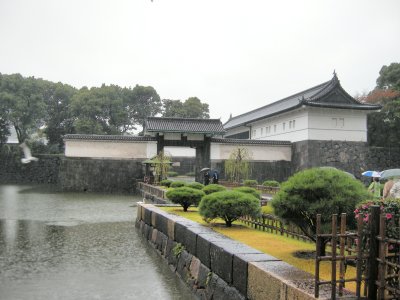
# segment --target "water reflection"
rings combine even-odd
[[[132,207],[134,202],[141,199],[123,196],[76,194],[61,194],[47,191],[43,194],[29,187],[7,186],[0,186],[0,299],[182,299],[192,299],[191,294],[176,278],[166,265],[137,233],[133,221],[136,215],[136,207]]]

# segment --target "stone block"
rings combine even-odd
[[[138,202],[137,207],[137,213],[136,220],[139,221],[141,220],[141,213],[142,207]]]
[[[198,282],[199,273],[201,264],[201,262],[198,258],[193,256],[191,261],[189,269],[190,271],[191,276],[195,279],[195,282]]]
[[[213,243],[210,243],[210,265],[211,265],[210,269],[230,285],[232,282],[232,275],[233,257],[232,253],[228,252],[224,248],[217,245]]]
[[[199,269],[197,281],[197,284],[198,288],[204,288],[207,286],[208,282],[208,277],[212,274],[209,268],[207,268],[204,264],[200,264]]]
[[[158,228],[159,231],[158,225],[157,227],[156,223],[156,218],[158,214],[159,213],[157,213],[153,211],[152,210],[151,219],[151,226],[155,227],[153,228]]]
[[[144,208],[144,218],[143,218],[145,223],[149,225],[153,224],[151,222],[151,216],[152,212],[149,208],[145,207]]]
[[[247,295],[247,290],[248,264],[249,262],[272,261],[279,261],[279,259],[261,252],[257,253],[253,253],[235,254],[233,257],[233,286],[239,290],[242,295]]]
[[[183,245],[187,251],[194,255],[196,255],[196,244],[197,234],[190,230],[187,224],[180,222],[176,222],[175,225],[175,240]]]
[[[248,280],[247,297],[250,299],[288,299],[288,290],[290,290],[291,299],[299,299],[303,300],[314,299],[312,295],[296,287],[296,282],[300,282],[309,281],[313,279],[312,275],[296,268],[282,261],[271,261],[267,262],[248,262]]]
[[[158,231],[157,229],[153,228],[151,234],[151,239],[150,241],[154,244],[156,245],[156,243]]]
[[[196,255],[206,267],[211,268],[210,249],[211,244],[212,242],[220,240],[230,241],[232,240],[220,234],[213,231],[209,233],[199,233],[197,236],[196,251]]]
[[[153,212],[153,214],[155,217],[155,222],[157,229],[167,235],[168,233],[168,219],[166,215],[162,213],[156,212],[158,213]]]
[[[171,219],[168,218],[167,225],[167,234],[169,238],[175,240],[175,221]]]

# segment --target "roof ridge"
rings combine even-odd
[[[300,96],[314,89],[316,89],[324,85],[327,85],[332,82],[333,79],[330,80],[312,87],[307,89],[291,95],[281,99],[268,104],[258,108],[252,110],[247,112],[233,117],[228,120],[225,124],[229,121],[231,121],[239,117],[241,117],[250,114],[254,112],[276,104],[284,101],[291,98],[295,98],[297,95]]]
[[[220,121],[220,119],[214,118],[210,119],[194,118],[187,118],[169,117],[147,117],[147,119],[167,120],[182,120],[199,121]]]

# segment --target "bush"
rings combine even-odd
[[[178,172],[172,171],[170,171],[166,174],[168,174],[168,177],[174,177],[178,176]]]
[[[365,230],[369,230],[369,226],[370,206],[375,205],[380,206],[380,212],[385,215],[386,229],[386,233],[389,238],[397,239],[400,235],[400,229],[397,224],[399,224],[400,212],[400,199],[387,198],[383,201],[377,199],[365,201],[358,205],[354,212],[356,219],[360,213],[363,215],[363,222],[367,225]]]
[[[161,186],[170,187],[170,186],[172,182],[171,180],[165,179],[161,181],[160,184]]]
[[[243,181],[244,186],[254,186],[258,185],[258,181],[256,180],[244,180],[244,183]]]
[[[200,201],[205,194],[204,192],[200,190],[187,187],[178,187],[167,191],[166,195],[169,200],[170,200],[174,203],[179,204],[182,206],[184,211],[186,212],[189,206],[194,205],[198,205]]]
[[[271,187],[279,187],[280,185],[281,184],[277,181],[273,180],[268,180],[264,181],[262,185],[264,186]]]
[[[199,211],[200,215],[207,220],[211,220],[219,217],[225,221],[226,227],[231,227],[233,222],[239,218],[246,215],[256,217],[260,213],[261,209],[259,201],[254,197],[252,195],[235,191],[222,191],[210,194],[203,197],[199,205]]]
[[[235,191],[236,191],[253,195],[253,196],[259,200],[261,199],[261,193],[254,188],[248,187],[238,187],[233,189]]]
[[[227,189],[223,186],[218,184],[209,184],[202,189],[203,191],[206,195],[211,194],[217,192],[224,191]]]
[[[329,229],[332,214],[348,213],[348,221],[354,221],[354,210],[357,204],[368,198],[368,192],[360,181],[346,175],[341,171],[334,169],[313,168],[296,173],[280,186],[280,190],[274,197],[272,201],[272,205],[277,216],[285,220],[296,224],[303,232],[307,236],[315,241],[315,222],[317,214],[321,214],[321,222],[323,231]],[[324,255],[325,247],[327,240],[321,239],[321,255]],[[351,222],[348,226],[354,226],[356,222]]]
[[[267,206],[263,206],[261,207],[263,215],[264,214],[269,214],[273,215],[275,214],[274,211],[273,207],[270,205],[265,205]]]
[[[173,181],[170,185],[171,188],[175,188],[182,187],[187,185],[187,183],[183,181]]]
[[[205,186],[201,183],[197,182],[192,182],[190,183],[189,183],[185,186],[192,188],[202,190],[204,187]]]
[[[192,176],[191,177],[195,176],[195,172],[189,172],[184,175],[188,176]]]

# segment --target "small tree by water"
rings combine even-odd
[[[251,160],[252,156],[250,152],[247,148],[242,147],[238,147],[230,153],[229,158],[225,163],[225,173],[228,178],[231,182],[235,182],[240,183],[240,181],[248,178],[250,173],[250,166],[249,161]]]
[[[162,180],[167,178],[168,173],[170,166],[171,161],[171,157],[164,152],[165,151],[160,151],[157,156],[152,159],[154,161],[154,165],[155,181],[158,182],[162,181]]]

